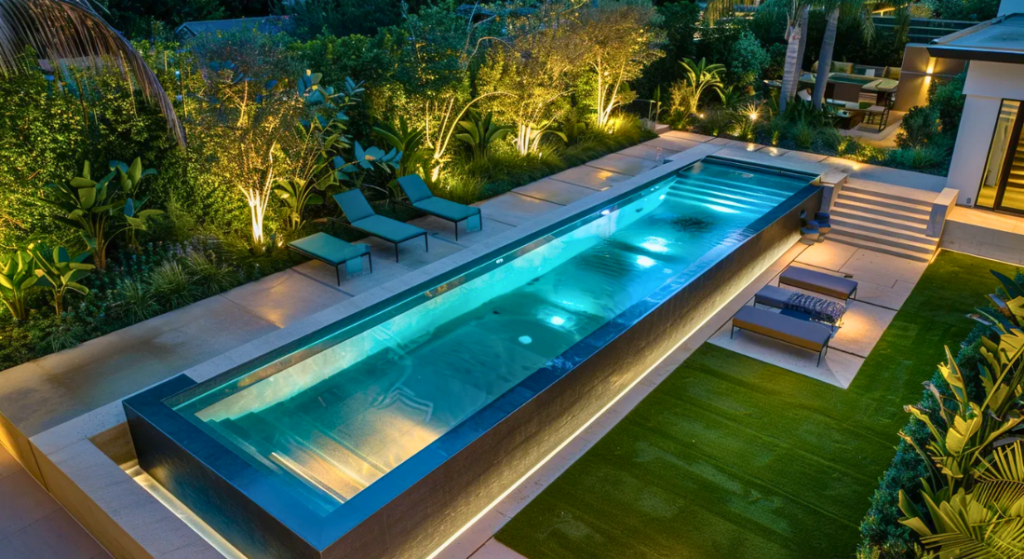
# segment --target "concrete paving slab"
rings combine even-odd
[[[0,446],[0,480],[21,470],[22,468],[19,462],[2,446]]]
[[[684,131],[671,130],[662,135],[663,138],[679,138],[702,143],[711,141],[715,139],[715,137]]]
[[[617,154],[610,154],[587,163],[587,166],[593,167],[626,175],[635,176],[640,174],[657,166],[657,162],[646,159]]]
[[[684,151],[700,145],[702,142],[687,139],[665,136],[647,141],[643,145],[667,150]]]
[[[786,149],[773,146],[767,146],[759,150],[759,151],[767,154],[774,157],[780,157],[792,151]]]
[[[818,354],[763,336],[749,332],[737,330],[733,338],[730,338],[731,322],[722,327],[708,342],[718,346],[744,355],[844,389],[851,384],[863,362],[864,358],[831,348],[821,362],[820,366],[817,365]]]
[[[654,144],[650,144],[653,140],[626,149],[619,152],[621,154],[661,163],[671,156],[679,153],[685,150],[672,148],[667,148]]]
[[[101,546],[61,507],[48,515],[0,541],[0,557],[13,559],[17,558],[32,559],[90,559],[109,556]]]
[[[23,468],[22,469],[0,480],[0,508],[0,542],[19,531],[61,508],[58,504]]]
[[[465,228],[465,224],[460,224],[458,244],[465,247],[471,247],[512,228],[513,226],[493,220],[483,211],[483,221],[481,230],[469,232]],[[433,237],[455,243],[454,226],[451,222],[434,216],[424,216],[408,222],[429,231]]]
[[[830,242],[827,241],[811,245],[796,258],[796,262],[815,267],[838,271],[849,261],[858,248],[838,243]]]
[[[866,180],[934,192],[939,192],[945,188],[946,182],[946,177],[866,164],[836,157],[829,157],[822,162],[828,165],[844,170],[853,178]]]
[[[315,269],[316,273],[301,273],[295,269],[290,269],[241,286],[222,295],[241,306],[251,313],[281,328],[293,322],[324,308],[338,303],[351,297],[336,286],[336,268],[316,260],[301,265],[306,270]]]
[[[512,191],[525,196],[563,205],[567,205],[596,193],[596,191],[590,188],[579,186],[556,180],[546,178],[517,188]]]
[[[828,158],[828,156],[824,155],[800,151],[790,151],[781,155],[785,159],[797,159],[816,163],[821,162]]]
[[[757,151],[764,147],[763,145],[724,138],[717,138],[708,143],[740,149],[750,152]]]
[[[896,311],[863,302],[850,300],[847,304],[847,311],[843,318],[842,326],[834,336],[829,347],[861,357],[866,358],[877,343],[895,316]]]
[[[479,205],[493,220],[510,225],[518,226],[543,214],[561,207],[557,204],[535,198],[524,196],[514,192],[508,193],[489,199]]]
[[[854,254],[843,266],[840,271],[852,275],[853,279],[869,281],[885,286],[894,287],[899,280],[916,285],[929,263],[914,261],[886,254],[879,253],[859,248]]]
[[[553,175],[549,178],[580,186],[587,187],[595,190],[602,191],[610,188],[613,184],[630,178],[629,176],[614,172],[583,165]]]

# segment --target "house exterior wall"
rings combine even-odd
[[[1016,13],[1024,13],[1024,0],[1002,0],[998,13],[999,16]]]
[[[959,190],[958,204],[973,206],[978,193],[1002,99],[1024,100],[1024,65],[1019,65],[974,61],[970,64],[964,90],[967,97],[958,133],[946,186]]]

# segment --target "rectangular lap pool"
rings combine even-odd
[[[610,389],[629,379],[595,373],[567,399],[548,405],[554,426],[535,425],[543,415],[525,408],[545,405],[537,396],[587,362],[600,359],[602,350],[690,286],[716,287],[696,280],[785,215],[789,220],[778,234],[791,241],[800,222],[791,215],[803,208],[813,212],[819,189],[808,184],[816,177],[707,159],[630,191],[470,264],[431,284],[398,295],[252,363],[198,385],[183,375],[124,402],[140,465],[245,554],[255,557],[409,557],[426,555],[463,522],[530,467],[555,433],[580,423],[590,408],[607,402]],[[657,356],[634,344],[633,361],[640,365]],[[590,383],[611,383],[588,396]],[[661,333],[646,336],[660,344]]]

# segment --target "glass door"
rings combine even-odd
[[[1024,145],[1021,141],[1021,129],[1024,122],[1024,113],[1021,109],[1021,101],[1003,100],[991,144],[976,205],[1006,211],[1024,213]]]

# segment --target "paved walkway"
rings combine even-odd
[[[333,268],[312,261],[56,354],[0,372],[0,414],[25,436],[31,437],[160,382],[194,366],[399,277],[565,205],[605,189],[611,185],[658,165],[661,160],[699,145],[762,162],[770,156],[795,166],[808,161],[850,168],[855,177],[932,188],[926,175],[878,168],[815,155],[680,132],[669,132],[661,137],[552,176],[480,203],[485,217],[483,232],[461,235],[456,243],[450,224],[428,216],[411,222],[432,232],[429,253],[414,244],[402,248],[402,262],[394,263],[392,246],[371,238],[365,241],[375,253],[374,272],[336,284]],[[20,548],[10,539],[23,532],[45,546],[57,541],[79,541],[85,532],[36,485],[22,483],[32,477],[8,460],[10,482],[0,478],[0,540],[11,545],[0,545],[0,559],[5,559]],[[30,557],[48,557],[45,551],[34,550]],[[43,493],[30,496],[27,487]],[[701,342],[713,333],[713,329],[700,337]],[[82,543],[83,554],[92,549]]]
[[[106,551],[36,482],[4,448],[0,445],[0,559],[93,559],[110,558]]]

